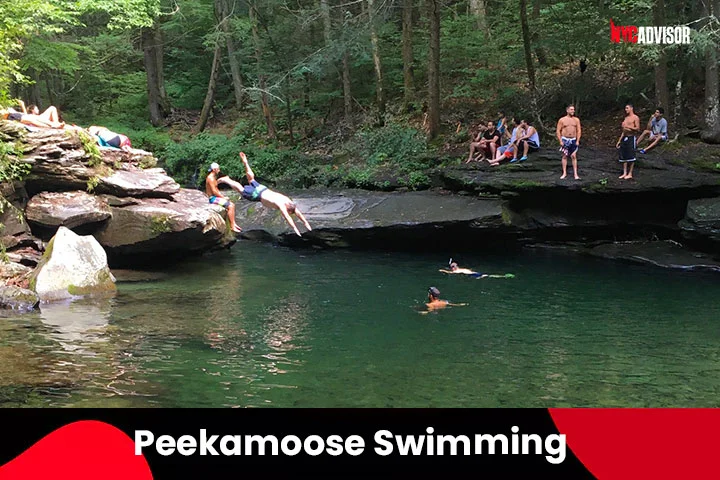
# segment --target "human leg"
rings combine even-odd
[[[246,176],[249,183],[253,182],[255,178],[254,173],[251,168],[248,161],[247,157],[244,152],[240,152],[240,157],[243,162],[246,172]]]
[[[563,154],[562,157],[561,163],[562,167],[562,174],[560,178],[561,179],[565,179],[567,175],[567,155]]]
[[[633,171],[635,162],[634,161],[632,162],[626,162],[630,164],[629,167],[628,172],[625,178],[626,179],[632,179],[633,177]]]
[[[574,151],[572,155],[572,162],[574,175],[574,179],[576,180],[580,180],[580,176],[579,178],[578,173],[577,151]]]
[[[240,227],[236,225],[235,218],[235,207],[234,203],[230,202],[228,202],[229,204],[227,209],[228,213],[228,218],[231,228],[234,232],[238,233],[242,231]]]
[[[49,121],[50,122],[58,122],[60,121],[58,112],[56,107],[52,106],[49,106],[45,111],[38,115],[40,116],[40,117]]]
[[[650,144],[640,152],[644,153],[649,151],[657,145],[662,139],[662,135],[656,135]]]

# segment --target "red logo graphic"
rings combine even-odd
[[[134,441],[126,434],[112,425],[98,421],[78,421],[57,429],[41,439],[20,455],[0,468],[0,480],[33,480],[37,479],[70,480],[152,480],[153,477],[145,457],[134,455]]]
[[[619,43],[623,41],[627,43],[637,43],[638,39],[638,26],[616,26],[611,18],[610,20],[610,25],[611,41],[614,43]]]

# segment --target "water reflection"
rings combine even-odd
[[[40,309],[40,319],[48,328],[45,332],[47,337],[58,342],[65,351],[86,355],[93,355],[97,353],[91,345],[107,341],[106,333],[112,308],[110,299],[81,299],[81,300],[43,304]]]

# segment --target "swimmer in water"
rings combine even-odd
[[[449,262],[449,266],[450,270],[442,269],[439,270],[440,272],[448,274],[461,274],[468,275],[474,278],[513,278],[516,276],[513,274],[493,275],[476,272],[470,269],[459,267],[457,263],[453,262],[451,257]]]
[[[448,301],[440,299],[440,291],[435,287],[430,287],[428,290],[428,303],[426,303],[427,311],[421,311],[420,314],[425,314],[450,306],[466,306],[466,303],[455,304]]]
[[[449,265],[450,270],[440,269],[439,271],[443,273],[452,274],[463,274],[472,276],[476,278],[485,278],[489,276],[489,275],[477,272],[470,269],[459,267],[457,263],[453,262],[451,258]]]

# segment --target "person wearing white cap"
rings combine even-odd
[[[265,207],[274,208],[280,211],[286,221],[298,236],[302,236],[291,216],[294,215],[304,224],[308,231],[312,230],[307,220],[297,207],[295,203],[288,197],[272,190],[256,181],[254,174],[250,166],[246,154],[240,151],[240,156],[244,164],[246,171],[246,176],[249,184],[245,186],[238,182],[233,180],[226,176],[219,178],[218,182],[227,184],[239,192],[244,199],[251,201],[260,201]]]
[[[235,207],[233,203],[219,191],[218,184],[218,178],[217,176],[220,171],[220,166],[216,163],[212,163],[209,169],[209,173],[206,178],[206,193],[209,198],[209,203],[220,205],[228,210],[228,218],[232,231],[236,233],[241,233],[241,228],[235,224]]]

